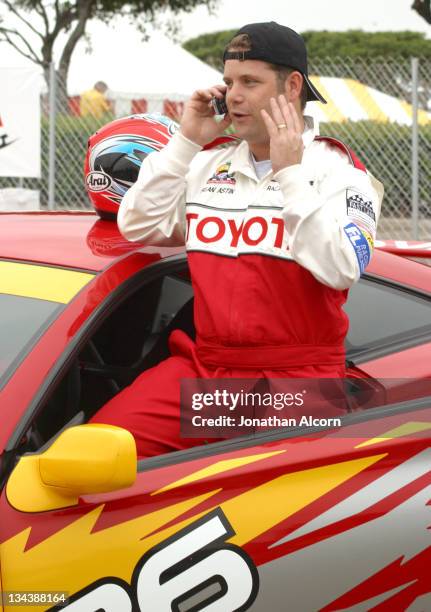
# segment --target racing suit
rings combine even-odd
[[[147,456],[194,445],[201,440],[181,439],[179,433],[179,382],[181,378],[260,378],[342,377],[345,372],[344,340],[348,329],[348,319],[342,308],[349,288],[358,279],[370,260],[383,191],[381,184],[370,176],[354,154],[338,141],[316,137],[311,118],[305,118],[303,162],[257,179],[246,141],[220,149],[201,151],[201,147],[177,133],[161,152],[151,154],[144,160],[137,180],[124,197],[118,215],[119,229],[127,239],[155,245],[186,245],[195,298],[196,343],[180,331],[173,332],[170,342],[172,357],[140,375],[136,381],[102,408],[92,420],[124,426],[135,435],[140,456]]]

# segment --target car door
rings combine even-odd
[[[372,378],[385,392],[380,394],[386,403],[395,402],[426,395],[430,392],[431,366],[431,298],[429,293],[417,290],[371,274],[366,274],[350,291],[345,310],[349,317],[350,325],[346,343],[346,354],[348,362],[348,376],[354,378]]]
[[[431,430],[430,399],[347,415],[341,428],[329,429],[290,428],[219,442],[134,463],[135,481],[117,490],[105,490],[110,477],[119,485],[122,473],[132,469],[108,453],[114,442],[103,445],[92,434],[104,434],[103,426],[85,425],[67,430],[46,448],[21,458],[10,474],[0,498],[0,554],[5,612],[32,601],[34,610],[61,609],[84,612],[142,610],[154,612],[194,610],[253,610],[257,611],[369,609],[379,606],[379,610],[426,610],[429,594],[431,492],[429,434]],[[76,442],[63,445],[62,437],[73,430]],[[74,496],[64,497],[73,480]],[[94,490],[106,487],[103,493],[88,490],[89,481]]]

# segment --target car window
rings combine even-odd
[[[413,293],[367,279],[361,279],[350,291],[348,300],[344,308],[349,317],[350,323],[347,341],[348,356],[352,357],[361,352],[395,342],[405,340],[429,333],[431,333],[431,300]]]
[[[53,266],[23,262],[0,260],[0,390],[18,366],[21,361],[33,346],[55,316],[63,309],[63,305],[68,304],[84,286],[94,278],[94,273],[71,270]]]
[[[2,388],[21,360],[34,344],[40,335],[46,328],[51,320],[58,312],[62,308],[62,304],[50,301],[12,295],[0,294],[0,388]]]
[[[161,332],[174,318],[180,310],[193,296],[193,292],[190,281],[176,276],[170,275],[163,279],[160,298],[153,322],[152,331],[154,333]]]
[[[141,373],[169,356],[168,340],[172,329],[181,328],[193,338],[194,333],[193,316],[193,292],[185,263],[180,262],[172,272],[163,274],[164,265],[159,276],[146,282],[145,275],[137,281],[135,288],[125,297],[118,293],[102,307],[86,342],[70,360],[70,364],[48,393],[32,430],[31,450],[36,450],[78,415],[81,423],[87,421],[92,415],[123,388],[131,383]]]

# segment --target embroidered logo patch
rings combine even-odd
[[[230,168],[231,162],[225,162],[217,168],[215,172],[211,178],[206,183],[214,183],[235,184],[236,181],[233,175],[228,173]]]
[[[366,230],[361,228],[361,232],[365,237],[368,243],[370,250],[370,252],[372,252],[374,248],[374,240],[371,234]]]
[[[376,216],[374,211],[372,202],[366,199],[366,196],[356,191],[347,188],[346,194],[347,216],[356,224],[362,228],[366,229],[369,233],[374,234],[376,229]]]
[[[359,266],[361,275],[370,262],[371,252],[369,242],[360,229],[355,224],[351,223],[344,227],[344,231],[350,242],[355,252]]]
[[[276,180],[272,179],[270,183],[266,188],[266,191],[280,191],[280,186],[278,182]]]

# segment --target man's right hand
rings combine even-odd
[[[190,99],[185,106],[180,125],[180,132],[188,139],[202,146],[210,142],[222,134],[225,129],[231,124],[231,119],[227,113],[221,121],[216,120],[213,108],[210,103],[212,97],[222,98],[225,94],[226,90],[226,85],[217,85],[208,89],[195,91]]]

